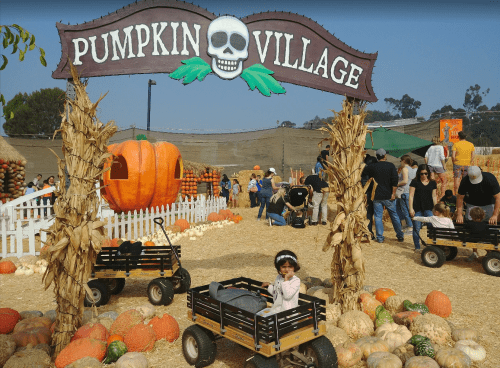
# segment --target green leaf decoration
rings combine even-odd
[[[2,55],[3,59],[3,62],[1,68],[0,66],[0,70],[6,69],[4,68],[7,66],[8,62],[8,60],[6,56],[4,55]],[[2,96],[3,98],[3,95]]]
[[[17,29],[20,34],[23,30],[23,28],[16,24],[12,24],[11,26]]]
[[[17,43],[14,43],[13,48],[13,50],[11,54],[15,54],[17,51],[18,47]]]
[[[170,74],[170,78],[178,80],[184,78],[183,84],[188,84],[192,82],[196,79],[202,82],[208,73],[212,72],[210,65],[208,64],[202,59],[198,57],[194,57],[187,60],[183,60],[182,63],[185,64],[176,69],[174,72]]]
[[[24,43],[25,42],[28,40],[28,39],[30,35],[29,32],[28,32],[24,30],[21,33],[21,37]]]
[[[45,58],[43,57],[45,57],[45,52],[41,47],[40,49],[40,53],[41,57]]]
[[[140,134],[136,136],[136,140],[147,140],[147,139],[146,135],[142,134]]]
[[[9,41],[7,37],[4,37],[3,41],[3,45],[4,49],[8,47],[9,43],[8,45],[8,41]]]
[[[42,65],[45,67],[47,66],[47,63],[43,56],[40,56],[40,60]]]
[[[24,53],[23,50],[19,50],[19,60],[22,61],[24,60],[25,51]]]
[[[31,35],[30,46],[35,45],[35,36],[33,35]]]
[[[278,81],[277,81],[271,76],[274,72],[266,68],[260,64],[254,64],[248,68],[244,69],[241,75],[241,77],[245,80],[252,91],[256,88],[258,89],[260,93],[266,96],[271,96],[271,92],[277,94],[281,94],[286,93],[286,90],[282,87]]]

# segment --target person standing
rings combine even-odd
[[[262,188],[260,192],[261,194],[261,202],[258,215],[257,220],[260,221],[264,208],[266,208],[266,220],[270,219],[269,218],[268,210],[271,197],[273,196],[273,191],[280,188],[275,185],[273,177],[276,173],[275,168],[270,168],[266,173],[262,181]]]
[[[398,176],[398,190],[402,192],[396,200],[396,210],[399,218],[402,220],[404,219],[406,224],[405,232],[411,233],[413,226],[411,218],[409,214],[409,186],[411,181],[415,176],[412,169],[413,176],[410,179],[409,167],[411,170],[411,163],[412,161],[409,155],[403,155],[400,162],[401,164]]]
[[[309,201],[312,202],[313,207],[313,211],[310,225],[314,226],[318,224],[320,208],[321,210],[322,225],[326,225],[328,207],[327,202],[329,194],[325,189],[329,188],[327,181],[322,180],[320,176],[316,174],[312,174],[307,177],[304,182],[305,185],[309,186]]]
[[[468,175],[462,180],[458,189],[457,200],[457,213],[456,222],[460,224],[464,222],[463,217],[463,204],[465,195],[468,194],[466,216],[468,220],[472,220],[470,213],[472,208],[480,207],[485,213],[483,221],[487,221],[493,225],[497,225],[500,208],[500,187],[498,181],[493,174],[486,172],[482,172],[478,166],[469,166]],[[470,261],[478,257],[475,248],[468,260]]]
[[[376,238],[379,243],[383,243],[385,239],[383,235],[384,230],[383,223],[383,209],[386,208],[388,212],[399,242],[404,242],[404,234],[401,227],[401,223],[396,211],[395,200],[396,191],[398,183],[398,176],[396,168],[394,164],[387,162],[386,153],[385,149],[380,148],[375,152],[378,162],[365,167],[365,174],[374,179],[377,184],[373,204],[376,229]]]
[[[262,183],[261,176],[259,175],[257,175],[256,180],[257,191],[256,194],[256,205],[260,205],[261,201],[261,192],[260,194],[262,187]]]
[[[233,208],[239,207],[238,206],[238,198],[240,190],[240,187],[239,182],[237,179],[233,179],[233,187],[232,185],[233,191],[232,200]]]
[[[231,187],[231,183],[226,174],[223,174],[223,176],[219,185],[220,185],[223,198],[224,196],[226,200],[226,205],[228,204],[229,200],[230,191]]]
[[[39,174],[35,177],[37,178],[34,178],[32,182],[35,187],[37,187],[37,189],[41,188],[42,184],[43,184],[41,178],[42,180],[42,176],[43,175]]]
[[[330,150],[330,145],[327,145],[324,150],[321,151],[321,156],[324,161],[328,161],[329,160]]]
[[[474,145],[466,140],[466,134],[462,131],[458,132],[459,141],[454,144],[452,150],[452,157],[454,177],[454,194],[457,194],[460,181],[463,177],[467,176],[468,171],[468,167],[473,164],[474,158],[474,153],[475,149]]]
[[[258,191],[256,183],[256,174],[252,172],[250,179],[248,186],[247,185],[247,190],[249,193],[250,207],[253,208],[257,206],[256,199],[257,191]]]
[[[430,180],[429,176],[430,173],[426,164],[422,164],[418,168],[415,179],[412,180],[410,184],[409,201],[410,215],[413,219],[413,240],[415,248],[415,252],[419,253],[421,252],[420,245],[420,238],[419,233],[422,226],[421,222],[416,220],[414,217],[429,217],[434,215],[432,211],[437,202],[437,197],[436,193],[437,187],[435,180]]]
[[[425,162],[428,166],[430,171],[430,179],[438,182],[441,181],[441,186],[438,188],[437,193],[438,198],[442,198],[442,194],[446,189],[447,184],[446,169],[446,156],[444,151],[444,147],[440,145],[433,144],[427,151],[424,158]],[[437,174],[438,179],[435,178],[435,174]]]

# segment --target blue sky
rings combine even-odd
[[[433,1],[358,1],[297,1],[255,0],[251,1],[199,0],[192,2],[216,14],[230,14],[241,18],[253,13],[271,10],[291,11],[312,18],[347,45],[368,53],[379,52],[371,82],[379,102],[368,105],[370,109],[387,110],[384,98],[391,97],[398,99],[407,94],[423,103],[417,114],[426,117],[447,103],[457,108],[462,107],[466,88],[476,84],[492,90],[483,101],[489,108],[500,101],[500,1],[437,0]],[[99,118],[104,122],[113,119],[121,129],[133,125],[146,129],[147,111],[147,81],[151,78],[158,82],[152,89],[151,130],[179,132],[226,132],[276,127],[276,121],[290,120],[300,126],[317,115],[321,117],[331,116],[331,109],[341,109],[342,96],[284,83],[286,95],[263,96],[256,91],[250,91],[241,77],[228,82],[210,74],[203,82],[195,81],[186,87],[164,74],[135,75],[91,78],[87,89],[93,102],[102,94],[110,92],[100,104]],[[0,25],[18,24],[36,36],[36,44],[46,51],[47,67],[40,66],[38,51],[28,52],[23,63],[8,51],[9,63],[6,69],[0,72],[0,90],[8,101],[19,92],[32,92],[39,89],[57,87],[65,89],[65,81],[52,79],[51,75],[60,60],[61,52],[56,22],[75,24],[93,20],[129,4],[129,0],[76,1],[72,0],[0,0]],[[1,117],[0,126],[6,121]]]

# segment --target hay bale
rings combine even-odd
[[[239,202],[239,207],[246,208],[250,208],[250,203],[249,194],[247,190],[248,183],[250,182],[250,177],[254,172],[257,176],[260,175],[263,179],[265,172],[262,170],[243,170],[234,175],[233,173],[232,179],[235,178],[238,180],[240,187],[241,191],[238,198]],[[275,184],[281,182],[282,180],[280,177],[275,175],[274,178]]]

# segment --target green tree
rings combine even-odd
[[[442,108],[435,111],[431,114],[430,119],[430,120],[439,119],[462,119],[466,116],[466,112],[465,110],[460,108],[458,109],[453,108],[451,105],[446,105],[442,107]]]
[[[406,93],[399,101],[393,98],[385,98],[384,100],[390,107],[393,111],[398,112],[400,117],[404,119],[411,118],[415,118],[417,115],[417,111],[421,106],[421,102],[412,98]]]
[[[390,121],[395,119],[395,117],[388,111],[384,112],[376,110],[367,110],[367,115],[365,119],[366,124],[378,121]]]
[[[480,92],[481,87],[477,83],[475,86],[471,86],[466,90],[464,102],[463,106],[469,115],[470,114],[476,111],[481,104],[484,96],[485,97],[490,91],[489,87],[485,92]]]
[[[303,125],[303,128],[306,129],[318,129],[324,127],[325,127],[325,122],[329,119],[331,120],[331,118],[321,118],[319,116],[315,116],[315,118],[305,122]]]
[[[37,137],[51,137],[56,129],[60,128],[61,118],[61,114],[64,108],[65,92],[59,88],[55,87],[33,92],[29,95],[25,93],[19,93],[5,105],[4,110],[6,121],[3,125],[3,129],[8,136]]]
[[[43,49],[35,45],[35,36],[16,24],[10,25],[0,25],[0,33],[2,40],[3,49],[6,50],[12,48],[11,54],[19,53],[19,60],[23,61],[27,51],[34,50],[36,46],[40,52],[40,61],[42,65],[46,67],[45,52]],[[0,69],[0,71],[5,69],[8,63],[8,58],[3,53],[0,54],[2,59]],[[5,105],[5,99],[2,93],[0,95],[0,101],[3,107]],[[4,116],[6,116],[4,110]]]
[[[279,125],[282,127],[286,127],[293,128],[297,125],[296,124],[291,122],[292,121],[284,121]]]

